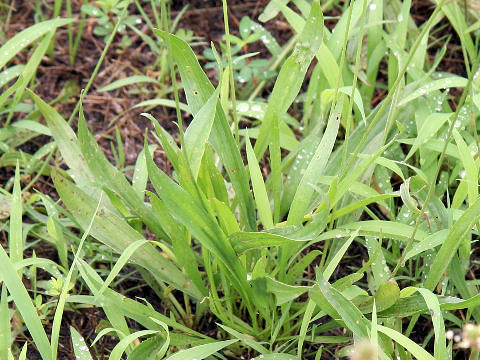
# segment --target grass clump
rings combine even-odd
[[[43,360],[57,358],[63,312],[93,307],[102,308],[106,318],[94,341],[85,341],[74,327],[70,329],[75,356],[92,360],[98,341],[108,334],[119,339],[109,353],[109,359],[185,359],[216,358],[311,359],[351,357],[355,359],[446,359],[463,355],[447,332],[462,327],[465,322],[480,322],[476,245],[480,213],[477,121],[480,109],[478,29],[474,11],[456,2],[437,1],[426,21],[417,26],[410,14],[410,1],[357,0],[345,4],[315,1],[269,2],[259,19],[266,22],[281,14],[296,33],[281,49],[270,49],[266,30],[252,20],[250,31],[258,31],[263,44],[279,56],[267,62],[263,71],[279,71],[272,84],[270,72],[257,82],[258,61],[250,71],[241,71],[235,63],[239,50],[230,44],[243,42],[226,27],[224,55],[212,44],[209,60],[217,70],[218,85],[214,87],[185,39],[172,33],[168,4],[161,1],[151,36],[143,39],[159,54],[165,67],[158,80],[139,75],[100,89],[107,92],[135,82],[146,83],[174,80],[167,97],[147,104],[175,107],[178,124],[178,139],[150,113],[142,113],[154,126],[131,170],[124,167],[124,148],[115,151],[116,166],[108,160],[88,126],[82,105],[84,92],[69,119],[79,118],[76,132],[53,106],[27,88],[41,57],[47,53],[57,27],[71,25],[71,20],[49,20],[25,31],[31,44],[39,38],[35,63],[29,63],[2,97],[6,115],[2,133],[26,129],[32,137],[41,132],[52,139],[39,154],[29,157],[12,151],[21,144],[2,138],[2,160],[16,166],[11,186],[2,190],[8,220],[2,228],[8,233],[8,243],[0,249],[2,279],[0,349],[5,358],[26,357],[26,349],[11,347],[13,312],[21,318]],[[451,25],[463,58],[464,74],[451,74],[442,70],[449,40],[434,41],[438,30]],[[60,201],[40,192],[23,201],[21,177],[30,171],[51,178]],[[53,243],[58,253],[58,261],[24,255],[32,239]],[[117,285],[132,280],[149,289],[160,309],[150,299],[127,297]],[[129,9],[126,3],[113,28],[102,34],[110,46],[117,31]],[[39,315],[45,299],[56,312],[45,313],[52,322],[47,335],[45,319]],[[157,167],[156,157],[161,148],[173,171]],[[16,120],[17,105],[31,105],[27,120]],[[51,282],[36,284],[36,268],[51,274]],[[326,15],[342,10],[331,30],[325,26]],[[14,38],[1,47],[0,53],[19,46]],[[22,281],[25,276],[34,285],[30,295]],[[469,352],[471,359],[479,358],[475,345]],[[465,338],[477,327],[466,324]],[[228,22],[227,1],[223,1],[224,19]],[[184,130],[185,112],[193,116]],[[90,89],[101,60],[86,88]],[[37,288],[45,290],[38,299]]]

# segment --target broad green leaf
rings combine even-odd
[[[270,1],[262,12],[259,17],[259,20],[263,22],[267,22],[277,16],[279,12],[279,10],[277,6],[275,1]],[[278,0],[280,1],[284,4],[289,4],[287,3],[291,0]]]
[[[298,357],[291,355],[283,353],[278,353],[273,354],[269,354],[261,355],[252,359],[256,360],[298,360]]]
[[[136,346],[132,352],[128,355],[127,360],[134,360],[138,359],[147,360],[155,360],[163,355],[162,354],[158,354],[166,343],[161,336],[153,336],[141,342],[141,344]]]
[[[155,195],[153,193],[147,192],[149,198],[154,212],[157,217],[161,219],[163,227],[172,240],[173,251],[180,265],[184,267],[185,271],[190,279],[201,292],[206,296],[208,293],[199,270],[199,264],[194,250],[191,245],[188,232],[179,224],[173,219],[164,203]]]
[[[267,291],[275,295],[276,301],[276,305],[279,306],[295,299],[307,292],[309,289],[309,287],[303,286],[295,286],[284,283],[276,280],[270,277],[267,277]]]
[[[295,151],[298,149],[299,143],[291,129],[283,121],[279,125],[280,146],[284,149],[291,151]],[[259,135],[259,126],[254,128],[246,129],[239,129],[239,135],[247,137],[247,134],[251,138],[257,139]]]
[[[353,100],[355,104],[360,112],[362,116],[364,123],[366,123],[365,111],[364,110],[362,98],[359,90],[355,87],[354,93]],[[321,93],[322,102],[329,103],[333,101],[335,95],[336,89],[326,89]],[[345,86],[338,88],[338,91],[350,97],[352,93],[352,86]]]
[[[25,65],[15,65],[8,68],[0,73],[0,87],[3,86],[12,80],[18,77],[23,72]]]
[[[376,308],[378,312],[380,312],[389,308],[395,304],[399,298],[400,290],[397,284],[394,280],[390,280],[385,283],[381,284],[378,289],[375,293],[375,298]]]
[[[20,102],[21,98],[24,93],[26,85],[30,83],[32,79],[35,75],[40,64],[44,56],[48,49],[48,47],[54,37],[55,32],[52,28],[43,38],[35,49],[33,53],[30,57],[22,72],[23,83],[16,91],[14,101],[15,105]]]
[[[33,131],[39,134],[47,135],[48,136],[52,136],[51,132],[49,128],[35,121],[29,120],[19,120],[12,124],[12,127],[25,129],[28,130]]]
[[[405,261],[406,261],[419,254],[425,251],[434,249],[435,247],[440,245],[444,242],[448,235],[450,229],[445,229],[434,233],[426,237],[415,245],[412,249],[408,251],[405,257]]]
[[[132,187],[137,193],[141,199],[144,199],[144,194],[148,180],[148,171],[146,167],[146,162],[144,153],[145,149],[142,149],[137,158],[133,175],[132,182]],[[155,150],[156,146],[149,146],[148,149],[152,154]]]
[[[414,214],[419,215],[423,213],[418,207],[417,203],[410,194],[410,192],[409,187],[411,178],[407,178],[401,185],[400,188],[400,195],[404,204],[410,212]]]
[[[413,233],[413,227],[409,225],[392,221],[372,220],[368,220],[342,225],[341,224],[340,229],[356,230],[360,229],[360,235],[374,236],[395,239],[403,241],[407,241]],[[424,239],[427,235],[427,234],[421,230],[417,230],[415,234],[415,240],[420,241]],[[321,236],[322,240],[328,233],[326,233]],[[331,237],[325,237],[326,239]]]
[[[333,219],[336,219],[348,214],[358,209],[366,206],[373,203],[382,203],[382,200],[390,199],[391,198],[398,197],[398,193],[392,193],[386,194],[376,195],[353,203],[340,209],[336,210],[333,214]]]

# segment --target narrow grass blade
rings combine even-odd
[[[81,151],[91,172],[97,181],[108,189],[118,195],[129,208],[133,212],[144,221],[147,226],[156,234],[165,238],[167,237],[161,226],[156,218],[149,208],[145,205],[143,199],[128,182],[124,175],[107,160],[93,137],[88,130],[86,122],[83,113],[83,109],[80,107],[78,127],[78,137]]]
[[[279,119],[288,109],[297,96],[301,87],[309,65],[317,53],[323,41],[323,16],[321,8],[318,1],[314,1],[311,7],[310,14],[306,22],[295,50],[282,66],[269,99],[269,104],[263,121],[260,128],[260,132],[255,147],[255,153],[258,158],[262,157],[270,142],[270,133],[275,115]]]
[[[479,174],[478,166],[472,154],[470,149],[465,142],[459,132],[455,129],[453,129],[453,135],[459,151],[460,157],[466,173],[465,176],[465,180],[467,184],[468,202],[469,205],[473,204],[478,197],[478,172]]]
[[[321,141],[316,150],[314,155],[303,176],[298,187],[292,202],[287,221],[287,225],[295,225],[301,222],[311,202],[315,190],[313,186],[317,185],[317,180],[320,175],[322,175],[335,143],[340,121],[340,111],[342,103],[340,102],[340,106],[329,119],[328,124]]]
[[[15,300],[15,304],[21,315],[39,352],[44,360],[53,360],[50,349],[50,344],[36,309],[33,305],[31,298],[30,298],[26,289],[18,275],[16,270],[4,249],[0,245],[0,262],[3,266],[0,266],[0,278],[6,286],[10,294]]]
[[[75,328],[71,326],[70,328],[70,332],[72,341],[73,349],[75,354],[75,358],[78,360],[92,360],[92,358],[84,339],[78,332]]]
[[[205,145],[208,140],[214,122],[219,95],[219,89],[217,89],[205,104],[194,117],[193,121],[190,124],[185,133],[185,148],[194,179],[197,178],[202,159],[205,149]]]
[[[130,259],[132,256],[140,247],[149,242],[146,240],[137,240],[129,245],[122,253],[109,273],[105,281],[99,291],[99,294],[102,294],[103,292],[111,283]]]
[[[168,357],[167,360],[196,360],[194,359],[200,360],[204,359],[211,355],[212,355],[226,347],[238,341],[239,340],[226,340],[228,341],[223,341],[209,344],[201,345],[185,350],[176,353]]]
[[[127,317],[133,319],[144,327],[150,329],[163,329],[163,326],[158,324],[163,323],[175,330],[177,330],[184,334],[200,339],[209,340],[208,336],[199,333],[178,322],[174,319],[157,312],[150,304],[146,305],[125,297],[125,296],[110,289],[107,287],[102,295],[98,295],[98,290],[102,287],[103,281],[97,273],[85,261],[80,260],[78,265],[81,274],[87,285],[95,296],[73,295],[68,298],[68,302],[99,306],[101,304],[108,306]]]
[[[366,319],[357,307],[337,290],[330,285],[327,281],[320,281],[309,293],[311,299],[323,310],[328,314],[335,319],[339,316],[345,323],[346,327],[354,333],[358,337],[365,339],[369,337],[369,330],[371,326],[370,322]]]
[[[139,103],[133,106],[132,109],[138,108],[141,107],[154,107],[159,106],[172,108],[176,108],[176,104],[175,101],[168,99],[153,99],[149,100],[146,100]],[[179,102],[180,110],[190,113],[190,109],[187,104],[180,102],[180,104]]]
[[[378,331],[386,335],[409,351],[409,352],[419,360],[435,360],[435,358],[426,351],[424,349],[408,338],[395,330],[389,328],[381,325],[377,325]]]
[[[434,356],[436,360],[447,360],[448,358],[446,346],[445,325],[444,320],[440,306],[437,296],[430,291],[422,288],[418,288],[418,290],[423,297],[428,307],[431,314],[435,334],[434,351]]]
[[[145,149],[143,149],[139,154],[136,162],[132,180],[132,186],[133,190],[137,193],[139,197],[143,200],[145,195],[144,193],[147,185],[148,179],[148,171],[146,167],[146,161],[144,153]],[[151,146],[147,149],[152,153],[155,150],[156,146]]]
[[[468,80],[465,78],[457,76],[452,76],[432,81],[422,86],[409,95],[404,98],[405,99],[400,100],[397,106],[402,106],[413,100],[425,95],[429,93],[437,90],[455,87],[466,87]]]
[[[63,286],[58,300],[54,317],[53,321],[51,339],[51,350],[53,359],[57,358],[58,352],[58,345],[60,333],[60,329],[67,296],[70,287],[70,283],[73,275],[74,270],[76,266],[82,250],[83,245],[92,228],[95,218],[99,210],[102,199],[102,195],[101,195],[96,206],[95,210],[91,216],[88,226],[85,230],[83,234],[68,273],[63,282]]]
[[[239,332],[227,326],[220,324],[218,324],[218,326],[225,330],[228,333],[234,337],[238,339],[246,345],[250,347],[261,354],[267,354],[271,352],[259,343],[260,342],[255,341],[250,337]]]
[[[453,113],[433,113],[426,118],[418,132],[418,134],[415,138],[414,143],[406,157],[405,161],[409,159],[418,149],[422,145],[435,135],[437,131],[441,128],[444,123],[451,117]]]
[[[8,306],[8,302],[7,298],[8,296],[6,287],[2,287],[1,291],[0,306],[0,354],[2,359],[8,359],[8,353],[10,349],[12,340],[11,337],[10,311]]]
[[[462,215],[452,227],[445,241],[435,257],[434,261],[428,273],[424,286],[426,289],[433,290],[441,279],[449,264],[452,258],[461,244],[470,233],[474,225],[478,220],[480,216],[480,199],[477,199]]]
[[[353,241],[358,235],[359,231],[359,229],[357,229],[342,246],[333,257],[330,261],[326,267],[324,271],[324,276],[327,281],[328,281],[336,268],[342,259],[344,255]]]
[[[247,135],[246,142],[246,148],[247,158],[250,175],[251,180],[259,217],[261,222],[266,229],[271,228],[274,226],[272,218],[272,214],[270,204],[263,177],[256,156]]]
[[[86,184],[90,182],[93,177],[82,154],[78,140],[74,132],[67,123],[57,111],[32,92],[29,90],[29,95],[35,103],[45,119],[50,129],[60,151],[61,151],[63,158],[73,173],[75,180],[78,184]]]
[[[12,263],[20,262],[23,258],[23,250],[22,221],[23,207],[21,195],[20,180],[20,174],[19,163],[17,163],[15,172],[13,194],[11,204],[10,216],[9,247],[9,254]],[[18,274],[21,278],[22,275],[21,270]]]
[[[158,331],[152,330],[142,330],[131,334],[122,339],[114,348],[110,354],[109,359],[116,360],[120,360],[123,354],[129,345],[140,337],[154,334],[158,333]]]
[[[138,75],[133,75],[135,76],[131,76],[118,80],[117,80],[105,86],[104,86],[97,90],[99,92],[105,92],[114,90],[123,87],[134,84],[154,83],[158,85],[158,81],[148,76]]]
[[[254,250],[269,247],[275,246],[298,245],[302,244],[312,239],[307,239],[301,240],[290,238],[283,236],[269,233],[265,232],[253,232],[249,233],[245,232],[240,232],[232,234],[228,237],[233,247],[238,254],[241,254],[250,250]]]
[[[23,49],[31,44],[42,36],[58,27],[64,26],[73,22],[73,19],[54,19],[39,23],[29,27],[17,34],[6,42],[0,49],[0,68],[2,68]]]

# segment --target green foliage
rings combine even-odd
[[[383,359],[449,359],[457,355],[452,343],[446,340],[446,332],[470,321],[480,322],[478,281],[470,269],[479,262],[473,250],[477,245],[480,205],[478,194],[479,163],[477,125],[480,113],[478,28],[458,3],[438,1],[429,20],[418,27],[410,16],[410,1],[359,0],[348,3],[293,0],[272,0],[258,19],[268,22],[281,13],[296,33],[283,47],[260,24],[246,17],[241,20],[238,37],[227,32],[219,55],[214,46],[203,54],[211,61],[204,67],[218,70],[218,87],[213,86],[181,31],[176,35],[164,12],[152,37],[140,36],[158,56],[165,70],[158,78],[136,75],[107,84],[100,91],[110,91],[133,84],[152,84],[164,89],[167,78],[181,80],[170,88],[176,101],[161,97],[138,105],[176,107],[180,129],[179,140],[151,115],[144,113],[154,127],[128,176],[123,146],[115,152],[115,166],[106,158],[89,128],[79,101],[77,132],[55,108],[26,88],[52,41],[57,27],[71,24],[71,20],[50,20],[34,25],[6,42],[0,49],[0,64],[9,66],[0,76],[6,89],[0,99],[6,122],[0,130],[0,167],[16,167],[10,182],[0,189],[0,227],[8,236],[8,249],[1,247],[0,357],[26,357],[26,348],[12,348],[10,339],[20,331],[12,326],[13,312],[29,333],[43,359],[56,359],[64,310],[97,306],[105,312],[106,324],[93,342],[83,339],[76,329],[70,329],[75,356],[91,360],[97,341],[108,333],[119,340],[109,355],[111,359],[201,359],[216,356],[257,356],[266,359],[321,358],[325,351],[339,358],[368,340]],[[443,18],[457,31],[467,76],[447,75],[441,69],[446,46],[430,57],[429,41]],[[131,25],[120,15],[129,1],[99,1],[82,6],[83,13],[98,20],[97,35],[114,37],[116,28]],[[133,278],[127,269],[140,275],[134,279],[154,292],[163,306],[159,310],[144,299],[126,297],[116,286],[120,280]],[[26,197],[30,185],[21,180],[31,174],[50,176],[62,205],[43,193]],[[60,263],[24,254],[33,239],[51,243],[57,250]],[[15,150],[39,133],[53,140],[31,156]],[[246,47],[261,40],[273,59],[251,59]],[[18,50],[34,45],[31,59],[24,65],[9,65]],[[324,14],[334,5],[343,11],[331,32],[324,24]],[[162,149],[172,167],[171,175],[156,165],[156,148]],[[50,281],[37,281],[37,268],[51,275]],[[193,116],[184,132],[181,111]],[[215,332],[204,333],[206,323],[216,322]],[[28,276],[33,288],[29,292],[21,279]],[[49,338],[45,328],[47,318],[53,319]],[[416,325],[428,329],[428,333],[414,334]],[[14,115],[26,111],[28,118],[18,121]],[[266,99],[258,98],[267,87],[272,90]],[[462,89],[461,96],[452,96],[450,88]],[[186,103],[179,102],[178,88],[184,92]],[[57,149],[56,164],[49,162]],[[232,87],[232,73],[237,87]]]

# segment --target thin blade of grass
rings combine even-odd
[[[131,76],[118,80],[117,80],[105,86],[104,86],[97,90],[99,92],[105,92],[114,90],[123,87],[134,84],[153,83],[158,84],[158,81],[148,76],[140,75],[133,75],[135,76]]]
[[[14,179],[13,193],[11,202],[10,221],[9,240],[8,242],[10,258],[12,263],[17,263],[23,260],[23,243],[22,228],[23,204],[21,195],[20,180],[20,170],[18,161],[17,161]],[[22,277],[22,272],[18,271],[18,276]]]
[[[154,330],[141,330],[134,333],[130,334],[121,340],[114,348],[110,354],[109,359],[116,360],[120,360],[123,354],[129,345],[135,341],[140,337],[144,336],[151,335],[158,333],[158,331]]]
[[[419,360],[434,360],[436,359],[425,350],[413,341],[408,338],[395,330],[389,328],[381,325],[377,325],[378,331],[386,335],[409,351],[413,355]]]
[[[252,147],[249,139],[247,134],[246,141],[246,149],[248,165],[251,180],[259,217],[261,222],[266,229],[273,228],[274,224],[273,223],[272,213],[269,200],[264,181],[258,162]]]
[[[167,360],[194,360],[196,359],[201,360],[206,358],[211,355],[212,355],[226,347],[238,341],[239,340],[232,340],[222,341],[218,342],[209,344],[201,345],[179,352],[168,357]]]
[[[39,23],[29,27],[17,34],[6,42],[0,49],[0,68],[2,68],[22,50],[47,33],[58,27],[64,26],[73,22],[75,19],[54,19]]]
[[[297,96],[301,87],[309,65],[317,53],[323,41],[323,13],[318,1],[314,1],[311,7],[310,14],[303,29],[296,47],[293,53],[285,62],[282,66],[269,99],[269,104],[263,121],[260,128],[260,132],[254,148],[257,158],[261,158],[270,142],[271,131],[275,115],[279,119],[288,109]]]
[[[477,199],[462,215],[452,227],[447,237],[442,246],[436,255],[432,265],[428,273],[427,278],[424,284],[424,287],[429,290],[433,290],[441,279],[448,266],[457,250],[461,244],[470,233],[474,225],[478,220],[480,216],[480,199]]]
[[[205,144],[210,136],[214,120],[215,120],[216,111],[219,95],[219,89],[217,89],[201,109],[197,113],[185,132],[184,144],[189,164],[192,170],[192,174],[195,179],[197,178],[205,148]]]
[[[50,344],[38,314],[26,289],[18,275],[15,268],[3,247],[0,246],[0,262],[3,266],[0,266],[0,280],[3,281],[12,297],[15,299],[15,304],[23,319],[37,348],[41,355],[42,359],[49,360],[53,359],[51,355]]]
[[[73,349],[77,360],[92,360],[92,358],[84,339],[78,332],[75,328],[71,326],[70,328],[70,332],[72,341]]]
[[[342,104],[340,101],[340,107],[334,112],[330,118],[326,129],[321,141],[316,150],[314,155],[307,168],[299,184],[291,205],[287,220],[287,225],[295,225],[301,222],[311,202],[315,190],[312,186],[318,185],[316,180],[321,175],[322,175],[335,143],[340,123],[340,117]]]
[[[8,305],[8,296],[6,287],[2,287],[1,291],[0,306],[0,354],[2,359],[7,359],[11,344],[12,339],[11,338],[10,312]]]

